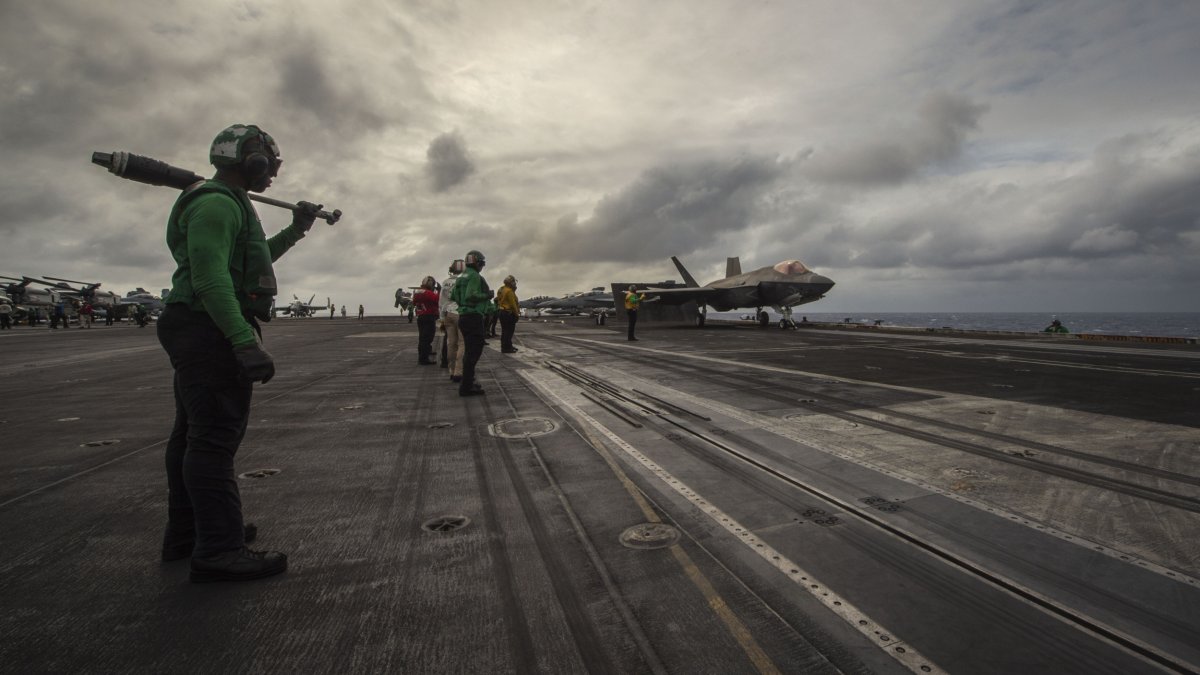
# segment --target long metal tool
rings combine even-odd
[[[181,190],[205,178],[188,170],[173,166],[159,160],[130,153],[116,151],[111,153],[93,152],[92,163],[105,167],[109,172],[120,177],[152,185],[172,187]],[[295,204],[262,196],[254,193],[248,193],[248,197],[254,201],[298,212],[300,207]],[[336,209],[331,212],[323,210],[317,212],[317,217],[332,225],[340,219],[342,212]]]

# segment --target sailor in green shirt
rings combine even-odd
[[[273,358],[259,345],[257,320],[268,321],[276,286],[272,263],[305,236],[322,206],[300,201],[291,225],[268,240],[247,193],[267,190],[282,164],[277,144],[270,135],[253,125],[233,125],[220,132],[210,147],[210,161],[218,170],[213,178],[185,189],[172,209],[167,226],[167,242],[177,266],[156,330],[174,369],[175,421],[165,452],[169,493],[167,524],[161,556],[165,562],[190,557],[192,582],[250,580],[285,572],[288,562],[284,553],[251,551],[245,547],[257,530],[244,524],[233,460],[247,427],[253,382],[267,382],[274,374]]]
[[[451,293],[451,300],[458,304],[459,327],[464,343],[462,374],[459,389],[460,396],[468,396],[484,394],[482,387],[475,382],[475,368],[483,350],[485,335],[485,318],[495,311],[492,301],[494,294],[480,273],[486,263],[484,255],[478,251],[472,250],[465,255],[465,269],[455,283]]]

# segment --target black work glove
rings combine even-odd
[[[489,289],[486,294],[487,299],[490,300],[494,298],[495,294],[495,292]]]
[[[298,208],[293,213],[292,227],[306,233],[310,230],[318,214],[324,206],[320,204],[315,204],[305,201],[300,201],[296,203]]]
[[[274,376],[275,368],[272,356],[256,343],[251,344],[235,346],[233,350],[240,369],[241,375],[251,382],[259,382],[266,383]]]

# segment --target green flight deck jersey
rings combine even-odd
[[[269,321],[271,300],[277,292],[272,263],[304,237],[305,233],[290,226],[267,240],[260,221],[244,190],[212,179],[184,190],[173,208],[167,226],[167,243],[177,264],[166,303],[182,303],[194,310],[206,312],[234,346],[255,343],[255,336],[247,316]]]
[[[460,315],[471,314],[490,315],[494,310],[489,294],[489,289],[486,282],[476,269],[467,267],[456,281],[451,292],[451,300],[458,304],[458,311]]]

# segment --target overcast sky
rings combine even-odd
[[[163,235],[174,191],[120,179],[89,163],[93,150],[142,153],[210,176],[207,150],[215,134],[230,123],[256,123],[276,137],[286,161],[267,197],[321,202],[346,214],[334,228],[318,221],[310,235],[276,264],[282,298],[313,295],[370,312],[392,311],[392,292],[429,274],[443,279],[450,261],[475,247],[485,252],[493,286],[510,272],[520,280],[518,296],[555,295],[619,281],[678,278],[668,257],[678,255],[702,284],[724,274],[726,256],[739,256],[746,271],[795,257],[838,283],[810,312],[961,311],[1200,311],[1200,3],[1190,0],[998,2],[926,1],[505,1],[287,0],[110,2],[0,0],[0,273],[100,281],[111,291],[167,287],[173,266]],[[289,211],[259,207],[268,235],[288,224]]]

